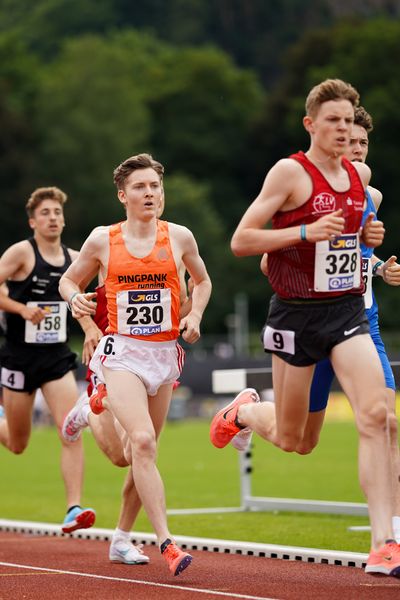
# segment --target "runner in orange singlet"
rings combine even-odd
[[[86,378],[88,382],[87,391],[83,393],[74,407],[65,417],[62,431],[65,438],[70,441],[74,441],[79,438],[83,429],[89,426],[98,446],[114,465],[120,467],[127,467],[129,463],[125,456],[122,441],[117,432],[112,413],[108,410],[107,393],[105,384],[97,382],[97,377],[88,366]],[[142,548],[131,543],[131,532],[138,514],[141,507],[141,503],[130,470],[125,478],[122,490],[122,501],[117,526],[113,533],[109,550],[109,559],[113,562],[118,562],[130,565],[144,564],[149,562],[149,558],[143,553]],[[82,359],[85,365],[89,363],[97,344],[93,343],[96,338],[98,342],[106,331],[108,324],[108,315],[104,284],[96,286],[96,312],[93,319],[86,319],[84,330],[86,334]],[[185,293],[186,284],[182,273],[181,287],[183,294],[181,300],[181,318],[190,310],[190,281],[188,285],[189,296]],[[173,386],[174,390],[180,384],[177,380]]]
[[[156,533],[161,552],[173,574],[177,575],[190,564],[192,557],[177,546],[168,530],[163,485],[156,464],[156,442],[169,408],[173,385],[183,366],[183,352],[177,342],[180,331],[185,342],[194,343],[200,337],[200,322],[211,293],[211,284],[192,233],[185,227],[159,220],[157,216],[162,197],[161,177],[151,156],[143,154],[127,159],[113,172],[119,199],[126,209],[126,222],[112,226],[96,228],[85,242],[76,261],[65,274],[60,283],[60,293],[69,303],[76,318],[95,314],[94,294],[82,292],[99,271],[105,283],[109,317],[108,333],[101,340],[89,365],[107,386],[109,408],[118,422],[139,497]],[[180,320],[180,283],[179,276],[182,266],[189,272],[194,284],[191,311]]]

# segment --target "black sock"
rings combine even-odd
[[[238,422],[238,418],[237,420],[238,415],[237,414],[234,420],[235,425],[239,428],[242,429],[243,429],[247,426],[242,425]]]
[[[163,553],[167,547],[168,545],[172,543],[172,540],[168,538],[160,545],[160,552]]]
[[[81,506],[79,505],[75,505],[71,506],[69,509],[68,507],[67,514],[69,514],[73,509],[77,508],[81,508]]]

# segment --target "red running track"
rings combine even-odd
[[[178,577],[172,576],[156,547],[146,546],[145,551],[151,558],[150,564],[132,566],[110,563],[108,559],[108,541],[82,540],[65,537],[47,537],[5,532],[0,532],[0,600],[84,600],[88,599],[105,600],[232,600],[236,599],[263,600],[400,600],[400,579],[368,575],[361,569],[228,554],[193,551],[194,560],[191,566]]]

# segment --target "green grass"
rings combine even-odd
[[[253,495],[363,502],[357,479],[357,437],[353,423],[326,422],[319,446],[311,455],[303,457],[282,452],[256,438],[254,452]],[[167,424],[161,440],[158,463],[165,483],[168,508],[239,506],[240,498],[238,456],[232,447],[217,451],[208,440],[208,423],[200,420]],[[348,525],[368,524],[368,518],[313,514],[251,512],[203,515],[169,516],[170,528],[175,534],[353,551],[367,552],[369,547],[369,533],[347,532]],[[1,518],[51,522],[59,523],[64,515],[64,494],[59,469],[59,444],[54,428],[34,429],[30,445],[23,455],[15,456],[0,447],[0,473],[3,490],[0,501]],[[90,433],[85,431],[86,471],[83,504],[96,507],[98,527],[114,528],[118,517],[121,485],[126,471],[112,466],[98,449]],[[137,531],[151,531],[151,527],[145,515],[141,513],[135,526]]]

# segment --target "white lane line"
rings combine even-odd
[[[116,581],[127,583],[135,583],[141,585],[153,586],[158,587],[199,593],[226,597],[231,598],[237,598],[245,600],[279,600],[275,598],[255,596],[229,592],[223,592],[210,589],[202,589],[185,586],[158,583],[134,579],[129,579],[93,574],[71,571],[26,565],[4,562],[0,562],[0,566],[2,566],[41,571],[48,573],[50,572],[63,574],[79,576],[97,579]]]

